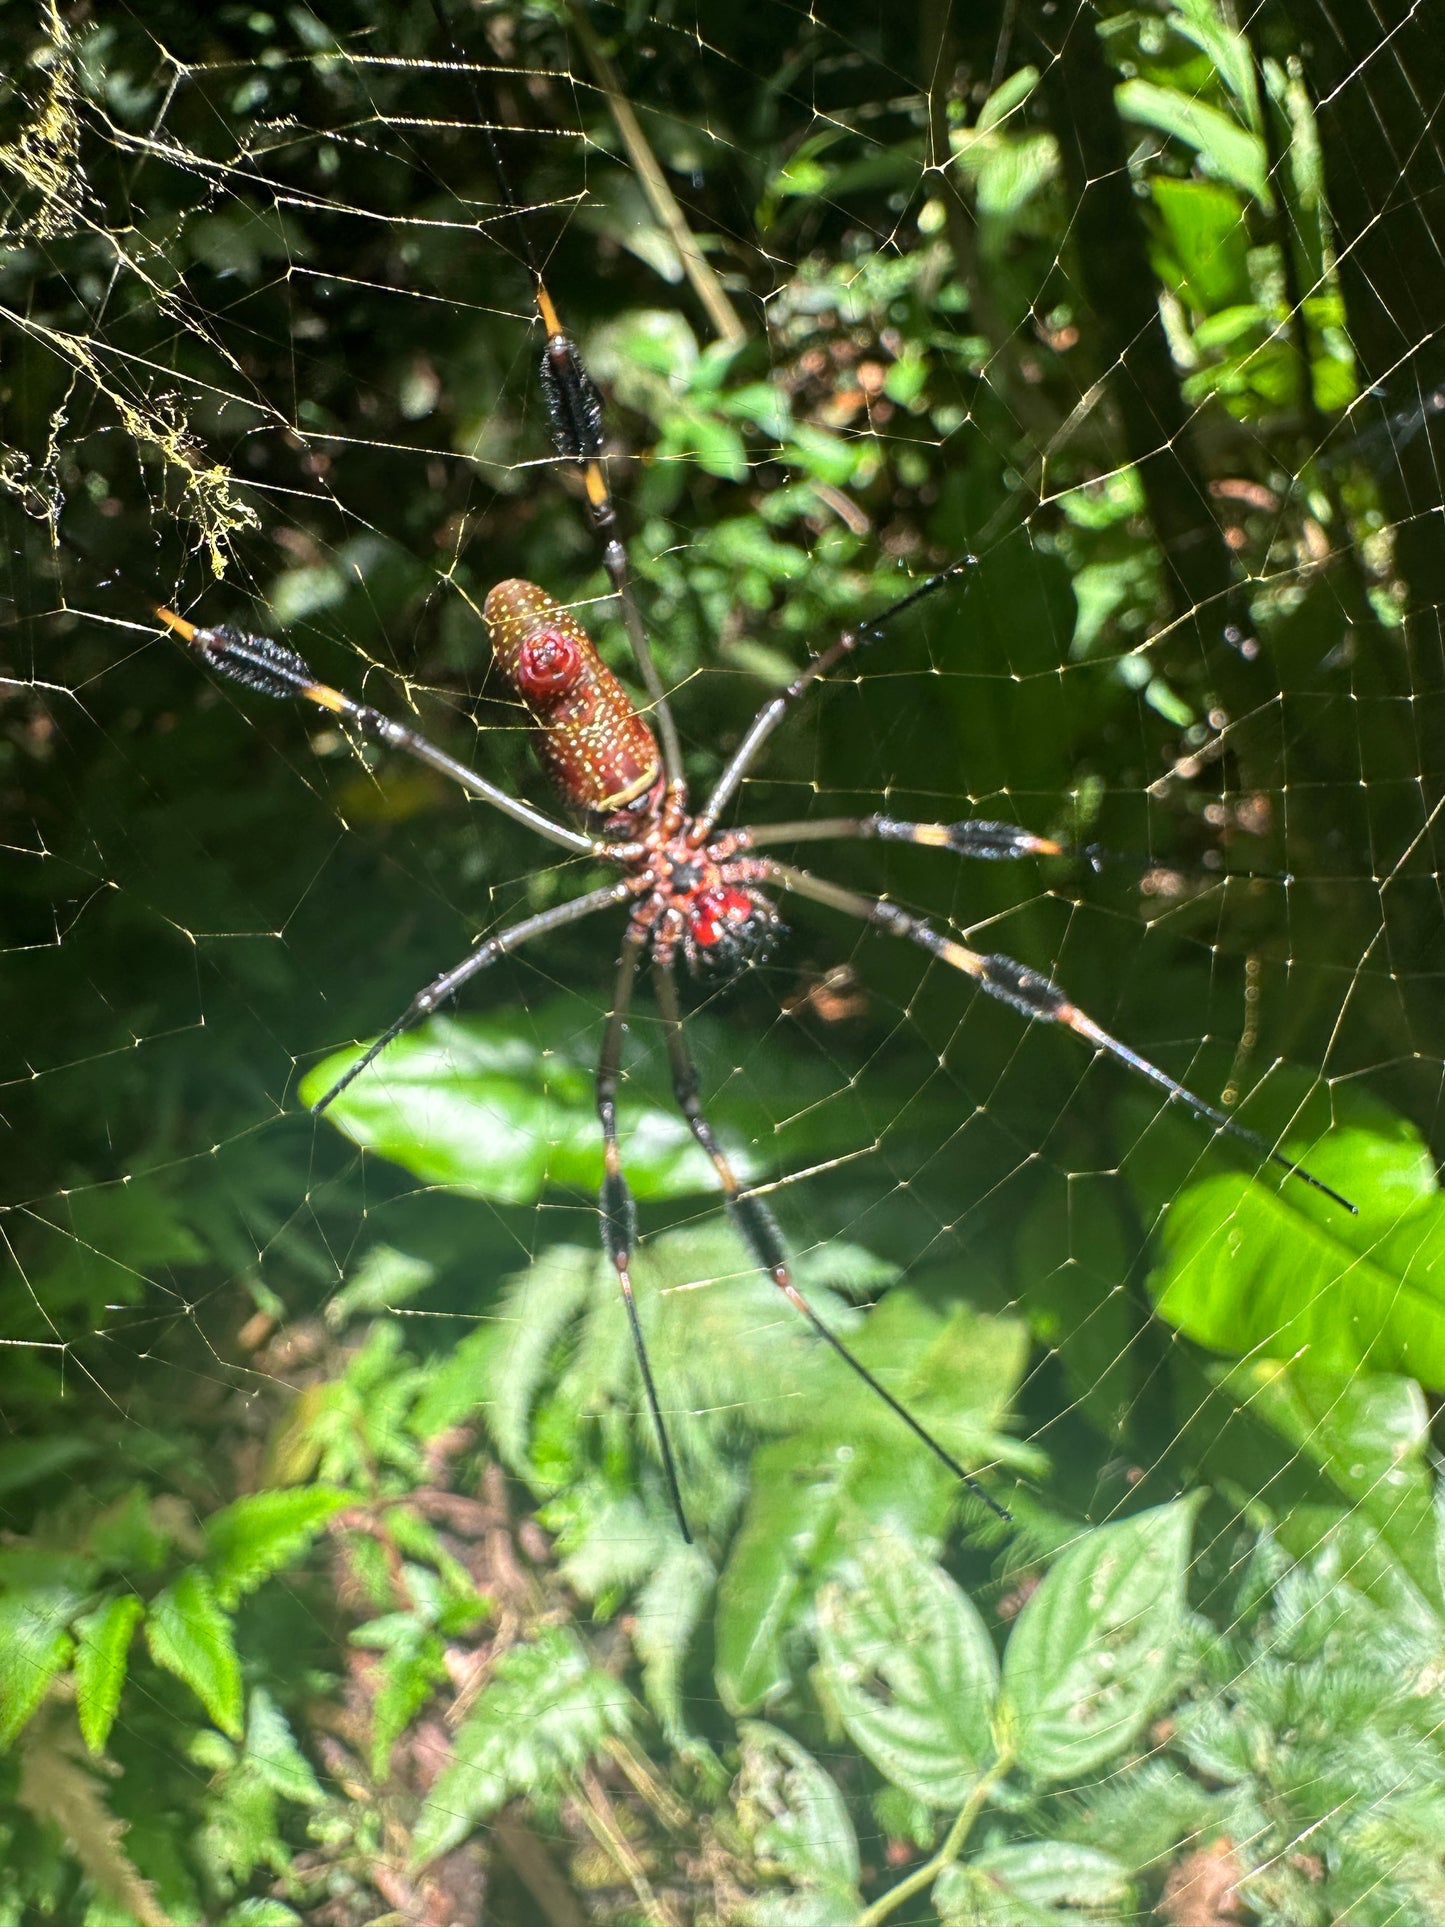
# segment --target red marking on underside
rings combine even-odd
[[[753,905],[750,897],[743,891],[733,888],[718,888],[704,892],[696,899],[689,916],[689,926],[694,942],[703,947],[709,947],[721,940],[728,930],[746,923],[753,916]]]
[[[515,672],[516,680],[524,695],[537,700],[554,698],[568,691],[577,681],[582,665],[582,653],[574,639],[557,629],[542,629],[523,643],[518,652]]]

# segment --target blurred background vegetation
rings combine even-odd
[[[1431,1506],[1433,1398],[1445,1382],[1442,1230],[1430,1146],[1442,1093],[1440,497],[1440,49],[1404,6],[1352,22],[1308,0],[964,8],[455,6],[51,8],[8,1],[0,505],[5,521],[5,1307],[0,1322],[0,1922],[851,1922],[1119,1918],[1427,1921],[1442,1909],[1440,1747],[1427,1692],[1445,1624]],[[573,480],[550,459],[524,245],[503,215],[483,125],[497,137],[550,289],[604,389],[632,565],[698,785],[811,652],[965,550],[979,565],[814,696],[743,787],[737,821],[868,811],[1014,821],[1082,852],[1042,864],[972,864],[896,847],[818,846],[815,866],[1055,975],[1097,1020],[1350,1195],[1358,1221],[1253,1162],[1065,1035],[1025,1024],[919,953],[797,903],[775,954],[735,982],[695,981],[688,1028],[723,1140],[777,1209],[807,1287],[860,1352],[1015,1513],[1000,1529],[795,1331],[732,1237],[678,1119],[646,1000],[631,1026],[624,1117],[646,1240],[638,1282],[700,1544],[677,1543],[596,1233],[592,1072],[619,936],[604,918],[507,962],[316,1123],[303,1098],[480,934],[588,887],[583,870],[441,784],[209,674],[152,620],[152,604],[286,638],[329,680],[420,725],[508,788],[546,804],[519,713],[495,684],[475,610],[492,581],[522,573],[579,605],[622,674],[626,654]]]

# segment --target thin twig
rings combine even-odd
[[[673,243],[685,272],[716,333],[728,346],[739,346],[746,338],[746,331],[692,233],[638,119],[622,89],[616,70],[596,38],[583,6],[572,0],[568,10],[571,27],[597,80],[655,216]]]
[[[974,1786],[938,1851],[903,1880],[856,1916],[851,1927],[878,1927],[908,1899],[929,1886],[959,1856],[978,1817],[997,1782],[1006,1776],[1012,1765],[1012,1755],[1004,1752]]]

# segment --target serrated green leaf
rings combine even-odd
[[[460,1842],[478,1825],[518,1793],[555,1794],[590,1761],[605,1738],[629,1733],[634,1715],[634,1700],[618,1682],[592,1665],[583,1645],[567,1630],[554,1626],[533,1643],[512,1648],[503,1657],[455,1738],[452,1759],[431,1786],[413,1835],[413,1859],[419,1867]]]
[[[217,1726],[233,1738],[241,1738],[241,1678],[230,1618],[219,1606],[207,1575],[198,1569],[190,1569],[151,1602],[145,1621],[146,1643],[155,1662],[184,1682],[198,1697]]]
[[[0,1745],[9,1746],[40,1705],[52,1680],[69,1662],[73,1642],[65,1627],[78,1602],[77,1595],[62,1587],[37,1587],[0,1598]]]
[[[966,1799],[993,1756],[992,1718],[998,1686],[998,1662],[984,1623],[964,1593],[917,1545],[898,1537],[881,1535],[865,1550],[859,1584],[828,1587],[819,1599],[818,1639],[829,1695],[851,1738],[889,1781],[935,1807],[956,1807]]]
[[[1115,1856],[1089,1846],[1059,1840],[1040,1840],[978,1852],[964,1865],[956,1864],[944,1870],[932,1891],[944,1927],[1084,1927],[1111,1909],[1116,1916],[1132,1912],[1132,1887],[1128,1868]]]
[[[269,1788],[278,1795],[299,1805],[318,1806],[325,1802],[325,1794],[311,1766],[297,1744],[285,1715],[265,1690],[257,1687],[250,1696],[243,1756]]]
[[[1000,1718],[1022,1770],[1044,1782],[1082,1778],[1125,1751],[1172,1684],[1176,1649],[1184,1626],[1186,1578],[1192,1522],[1202,1494],[1084,1534],[1057,1559],[1019,1616],[1005,1650]]]
[[[129,1593],[117,1595],[74,1623],[79,1636],[74,1665],[77,1714],[82,1736],[92,1754],[102,1753],[115,1717],[127,1671],[128,1653],[134,1630],[145,1610],[140,1597]]]
[[[273,1573],[290,1563],[311,1543],[329,1518],[348,1501],[348,1494],[333,1487],[321,1485],[268,1490],[246,1495],[210,1517],[204,1527],[209,1556],[209,1571],[216,1598],[223,1607],[231,1607]]]
[[[268,1897],[256,1897],[245,1900],[227,1911],[221,1920],[220,1927],[302,1927],[301,1916],[283,1902]]]
[[[761,1722],[745,1721],[739,1731],[743,1760],[736,1802],[740,1821],[751,1836],[754,1854],[762,1866],[787,1878],[794,1890],[790,1896],[766,1896],[748,1903],[740,1917],[754,1927],[846,1927],[859,1911],[860,1857],[855,1833],[842,1792],[814,1757],[783,1731]]]
[[[688,1727],[683,1708],[682,1685],[684,1668],[696,1633],[717,1587],[717,1573],[702,1548],[674,1542],[664,1551],[637,1597],[631,1614],[635,1627],[631,1640],[641,1662],[644,1694],[670,1744],[685,1752],[699,1745]]]

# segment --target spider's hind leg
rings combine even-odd
[[[1250,1148],[1261,1157],[1320,1192],[1355,1216],[1359,1207],[1253,1131],[1208,1102],[1098,1024],[1049,978],[1005,955],[981,953],[933,929],[931,925],[887,899],[867,896],[785,864],[768,862],[769,879],[781,887],[844,912],[918,945],[942,962],[970,977],[984,993],[1006,1004],[1027,1019],[1058,1024],[1149,1081],[1194,1114]]]
[[[1009,1521],[1012,1516],[875,1377],[824,1322],[793,1280],[779,1226],[766,1204],[741,1186],[702,1109],[697,1076],[684,1037],[674,969],[670,955],[654,952],[655,991],[665,1033],[675,1096],[694,1136],[715,1167],[730,1215],[760,1268],[838,1356],[860,1378],[976,1497],[1001,1519]]]
[[[673,1509],[684,1541],[693,1542],[683,1503],[671,1444],[662,1415],[634,1297],[629,1267],[637,1236],[636,1203],[622,1168],[617,1130],[616,1093],[620,1077],[623,1034],[641,954],[649,938],[648,928],[633,920],[624,939],[613,998],[599,1060],[596,1082],[596,1106],[603,1133],[605,1167],[599,1202],[603,1247],[615,1270]]]

